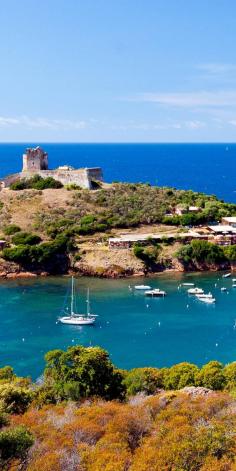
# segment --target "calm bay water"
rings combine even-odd
[[[129,284],[134,284],[134,280],[107,280],[82,278],[78,280],[80,295],[79,308],[85,308],[86,288],[90,286],[93,311],[99,315],[96,326],[84,327],[67,326],[55,323],[63,305],[69,282],[68,278],[50,278],[34,280],[0,281],[0,351],[1,365],[11,364],[19,375],[30,375],[35,378],[41,374],[44,366],[43,356],[48,350],[56,348],[66,348],[70,345],[81,344],[86,345],[100,345],[108,350],[114,363],[118,366],[124,368],[147,366],[166,366],[183,361],[189,361],[200,365],[212,359],[216,359],[225,362],[236,360],[236,339],[235,318],[236,289],[232,289],[232,279],[222,279],[219,274],[196,274],[186,276],[165,274],[148,280],[150,286],[164,288],[168,294],[165,299],[146,299],[142,293],[129,290]],[[217,298],[216,306],[206,305],[187,295],[185,287],[178,290],[179,282],[192,281],[207,291],[211,290]],[[220,286],[227,286],[228,292],[220,292]],[[135,278],[135,283],[144,282]]]
[[[76,167],[102,166],[106,182],[118,181],[139,182],[147,182],[160,185],[205,192],[211,194],[215,194],[219,197],[231,202],[236,202],[236,184],[235,180],[236,160],[236,144],[102,144],[40,144],[49,153],[50,168],[54,168],[63,164],[70,164]],[[28,144],[0,144],[0,177],[21,170],[22,164],[22,155]],[[39,143],[32,143],[33,147]]]

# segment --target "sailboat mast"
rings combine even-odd
[[[74,278],[72,275],[72,284],[71,299],[71,316],[73,316],[74,312],[73,313],[74,309]]]
[[[89,287],[87,290],[87,317],[90,313],[90,304],[89,291]]]

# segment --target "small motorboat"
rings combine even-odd
[[[226,273],[228,274],[224,274],[223,273],[222,278],[227,278],[231,276],[231,273]]]
[[[234,283],[236,283],[236,278],[233,278],[232,281]]]
[[[193,283],[182,283],[182,286],[195,286],[195,284]]]
[[[148,285],[136,285],[133,287],[137,290],[151,290],[151,287]]]
[[[227,289],[226,287],[221,287],[221,291],[223,292],[228,290]]]
[[[213,298],[199,298],[199,300],[205,303],[210,304],[214,304],[216,300],[214,299],[216,298],[211,297]]]
[[[160,290],[158,287],[157,289],[149,290],[145,291],[145,295],[151,297],[162,297],[166,296],[166,292],[164,290]]]
[[[233,283],[232,286],[232,288],[236,288],[236,283]]]
[[[187,290],[188,294],[192,294],[194,295],[198,294],[202,294],[204,293],[203,289],[199,288],[195,287],[197,288],[191,288]]]
[[[206,299],[209,298],[207,299],[212,299],[213,297],[212,293],[209,292],[208,294],[202,293],[196,294],[195,296],[199,299],[204,299],[202,298]]]

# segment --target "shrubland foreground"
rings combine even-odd
[[[200,368],[188,363],[183,363],[167,368],[137,368],[130,371],[116,369],[111,362],[106,351],[98,347],[77,347],[70,347],[67,351],[55,350],[47,353],[43,382],[39,384],[32,383],[29,378],[17,378],[11,367],[0,368],[0,465],[2,470],[57,471],[196,471],[221,471],[236,470],[236,404],[235,400],[236,380],[236,362],[224,366],[215,360]]]

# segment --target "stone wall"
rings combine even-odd
[[[64,185],[75,184],[83,188],[88,189],[93,189],[93,181],[103,181],[103,177],[101,168],[84,168],[86,169],[70,170],[59,169],[51,170],[46,170],[35,172],[43,178],[51,177],[59,181]],[[21,178],[31,178],[35,173],[23,171],[20,175]]]
[[[13,174],[8,176],[1,181],[0,183],[1,189],[3,188],[7,188],[12,184],[21,178],[21,174],[19,173],[15,174]]]

